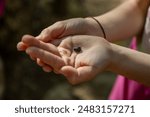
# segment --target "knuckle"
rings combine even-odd
[[[48,36],[50,32],[51,31],[47,28],[45,29],[41,32],[41,34],[43,38]]]
[[[59,26],[63,26],[64,24],[64,22],[62,21],[58,21],[53,25]]]
[[[43,33],[47,33],[49,29],[47,28],[46,28],[41,32]]]

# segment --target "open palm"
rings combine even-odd
[[[33,37],[24,37],[22,41],[29,47],[26,49],[26,53],[35,58],[38,58],[48,65],[49,65],[57,72],[63,74],[67,78],[70,83],[75,84],[76,84],[87,81],[93,78],[100,72],[101,72],[107,69],[107,68],[110,63],[110,46],[108,42],[105,39],[93,36],[84,36],[81,35],[77,36],[72,36],[66,37],[62,39],[57,39],[50,43],[45,43],[36,39]]]

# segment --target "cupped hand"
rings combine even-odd
[[[26,49],[26,53],[33,57],[34,58],[38,58],[48,65],[52,67],[56,72],[65,75],[68,80],[71,84],[76,84],[90,80],[95,77],[98,73],[103,71],[106,70],[111,63],[110,59],[111,53],[111,47],[109,43],[105,39],[93,36],[84,36],[80,35],[78,36],[72,36],[66,37],[62,39],[55,40],[50,43],[45,43],[30,36],[30,38],[23,38],[22,42],[29,46]]]
[[[90,35],[101,36],[101,31],[99,25],[91,18],[75,18],[66,20],[62,21],[59,21],[48,27],[43,30],[36,38],[37,39],[38,39],[44,42],[51,42],[51,41],[56,39],[65,37],[71,35]],[[38,65],[43,66],[44,71],[48,72],[52,70],[51,66],[48,65],[38,58],[34,58],[31,56],[32,59],[36,59]],[[18,50],[23,51],[27,48],[27,45],[25,43],[21,42],[20,41],[18,48]]]
[[[42,31],[36,38],[43,41],[44,42],[49,42],[55,39],[61,38],[72,35],[86,35],[101,36],[101,31],[99,25],[91,18],[74,18],[72,19],[65,20],[63,21],[59,21],[48,27],[42,30]],[[19,49],[20,50],[25,50],[26,46],[24,43],[21,43],[21,45]]]

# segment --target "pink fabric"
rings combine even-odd
[[[150,99],[150,87],[147,87],[135,81],[131,80],[130,80],[127,78],[123,76],[119,75],[116,80],[115,84],[109,97],[110,100],[146,100]],[[133,39],[130,46],[131,49],[137,49],[137,45],[136,38],[133,38]]]
[[[0,0],[0,17],[3,15],[4,11],[5,1],[4,0]]]

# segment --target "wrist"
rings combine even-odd
[[[124,51],[123,51],[121,46],[111,43],[110,42],[111,48],[111,57],[110,64],[108,68],[108,71],[115,72],[116,74],[119,69],[120,63],[123,63],[124,61],[125,56],[124,58],[125,54],[124,56]]]
[[[104,34],[101,28],[97,22],[92,18],[91,17],[87,17],[86,19],[85,17],[85,21],[88,23],[89,27],[88,29],[87,27],[87,33],[91,35],[102,37],[104,38]]]

